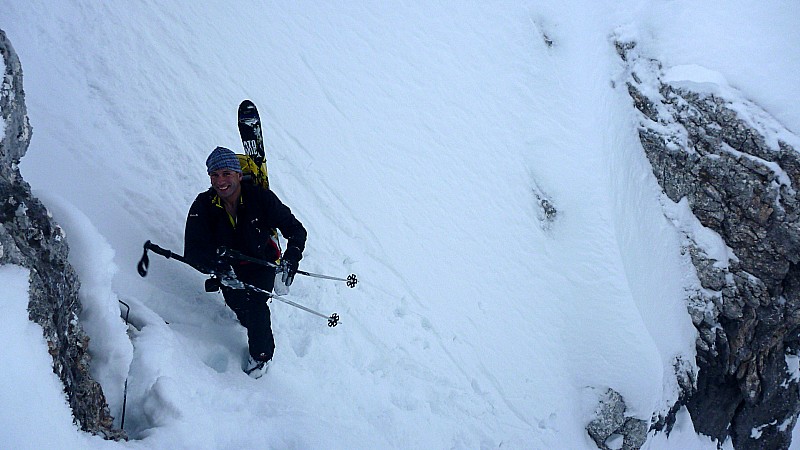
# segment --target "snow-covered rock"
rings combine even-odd
[[[69,250],[63,231],[40,202],[30,194],[30,186],[22,178],[17,166],[27,149],[32,135],[25,108],[21,64],[4,32],[0,29],[0,52],[3,56],[5,71],[0,92],[0,109],[5,126],[5,134],[0,145],[0,265],[13,264],[27,268],[30,272],[29,300],[28,309],[30,319],[41,326],[49,351],[53,358],[53,371],[60,377],[75,420],[83,430],[110,438],[122,438],[124,434],[114,429],[102,389],[90,374],[89,339],[78,319],[81,308],[78,298],[79,282],[75,272],[67,260]],[[3,361],[3,365],[21,364],[23,361]]]
[[[656,177],[664,191],[665,212],[685,236],[686,251],[696,269],[698,284],[686,286],[689,310],[699,334],[697,342],[698,379],[693,391],[685,397],[696,430],[722,441],[730,435],[736,448],[788,448],[800,408],[799,386],[787,368],[786,357],[797,353],[800,318],[800,188],[800,139],[730,85],[721,74],[697,65],[682,65],[664,71],[660,62],[640,55],[634,42],[618,42],[617,49],[629,67],[628,91],[641,115],[640,139]],[[679,210],[688,208],[696,219],[685,220]]]

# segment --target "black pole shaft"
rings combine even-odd
[[[122,408],[121,424],[120,429],[124,430],[125,417],[126,413],[127,393],[128,383],[128,377],[126,376],[124,387],[123,403]],[[129,323],[130,306],[126,303],[121,300],[117,300],[127,308],[125,319],[126,327]]]

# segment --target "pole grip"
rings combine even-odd
[[[159,255],[163,256],[168,259],[172,258],[176,255],[169,250],[163,248],[155,244],[154,245],[149,239],[144,245],[146,249],[150,250]]]
[[[194,265],[185,259],[182,255],[174,253],[155,244],[148,240],[144,244],[144,248],[142,257],[137,265],[137,269],[141,277],[145,277],[147,274],[149,265],[148,250],[149,250],[168,259],[174,259],[185,264],[186,264],[202,273],[211,273],[207,270],[204,270]]]

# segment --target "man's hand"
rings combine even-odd
[[[289,247],[283,254],[279,268],[282,273],[281,281],[287,286],[291,286],[292,283],[299,266],[299,262],[302,258],[302,254],[298,247]]]
[[[235,289],[245,289],[245,285],[237,279],[237,277],[230,263],[222,260],[217,260],[212,263],[208,271],[213,277],[214,282],[208,283],[212,280],[207,280],[206,285],[207,292],[213,292],[213,290],[209,291],[208,289],[213,289],[215,283],[219,286]]]

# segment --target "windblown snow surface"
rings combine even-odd
[[[697,281],[680,248],[680,234],[664,213],[660,191],[637,139],[637,118],[625,88],[625,69],[612,44],[618,34],[639,42],[641,52],[669,67],[694,65],[714,73],[793,132],[800,132],[800,31],[798,2],[733,0],[722,4],[684,0],[457,2],[111,2],[0,0],[0,23],[21,57],[33,141],[20,169],[68,235],[72,260],[82,279],[83,322],[92,339],[93,366],[119,427],[127,378],[125,426],[130,442],[107,442],[76,429],[38,328],[27,320],[27,271],[12,267],[1,268],[0,446],[7,448],[487,448],[565,449],[596,448],[584,429],[602,392],[611,387],[625,396],[629,415],[649,420],[676,400],[675,359],[693,362],[695,334],[684,301],[684,289]],[[321,318],[279,302],[271,305],[277,349],[270,373],[256,381],[241,372],[247,336],[219,295],[204,293],[202,276],[175,261],[151,255],[150,275],[142,280],[134,270],[146,239],[182,254],[184,219],[195,194],[209,187],[203,160],[217,144],[241,150],[235,120],[237,104],[246,97],[257,103],[264,121],[272,188],[309,229],[302,270],[338,276],[357,273],[361,283],[353,290],[338,282],[298,277],[288,298],[326,314],[338,312],[342,324],[330,329]],[[650,436],[649,448],[717,448],[708,438],[695,434],[689,415],[681,411],[674,434]],[[548,198],[558,212],[553,221],[545,220],[537,199]],[[130,329],[121,321],[119,300],[130,306]]]

